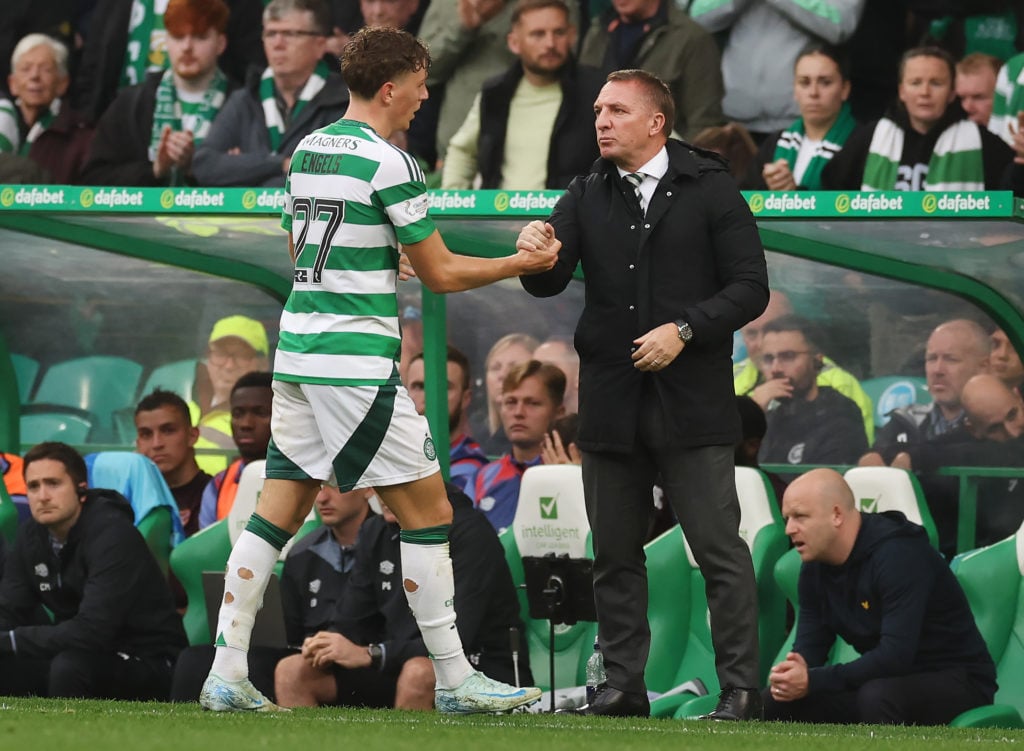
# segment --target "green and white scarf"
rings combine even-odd
[[[0,153],[16,153],[20,142],[19,117],[16,104],[10,99],[0,97]]]
[[[1013,146],[1013,133],[1017,128],[1017,113],[1024,110],[1024,53],[1011,57],[999,71],[993,101],[993,107],[988,126],[989,130],[1002,138],[1008,145]]]
[[[214,118],[222,106],[226,97],[228,83],[226,76],[217,68],[212,81],[202,96],[201,101],[186,101],[179,98],[172,69],[165,71],[157,88],[153,124],[149,154],[150,161],[154,161],[164,127],[169,125],[173,131],[191,130],[197,148],[205,138]]]
[[[127,42],[119,87],[139,84],[148,70],[159,70],[168,66],[169,60],[166,51],[166,32],[163,21],[163,16],[169,0],[133,0],[129,22]]]
[[[42,113],[29,130],[26,136],[25,141],[20,147],[19,152],[22,156],[27,156],[33,144],[44,131],[48,129],[59,114],[61,109],[61,98],[56,98],[51,103],[48,109]]]
[[[842,149],[844,143],[857,125],[848,102],[843,102],[836,120],[826,134],[821,143],[817,146],[798,183],[799,189],[821,190],[821,171],[831,158]],[[792,172],[794,168],[806,134],[803,118],[799,118],[785,131],[779,136],[773,160],[785,159]]]
[[[928,191],[980,191],[985,189],[981,137],[978,126],[970,120],[964,119],[949,125],[939,136],[930,159],[924,189]],[[880,191],[893,190],[896,184],[905,135],[903,129],[892,120],[883,117],[875,128],[865,166],[861,191]]]
[[[283,134],[286,130],[283,118],[277,104],[272,70],[268,67],[262,75],[259,89],[265,121],[269,135],[272,153],[276,154],[281,145]],[[326,63],[321,60],[300,92],[291,113],[291,119],[297,118],[305,105],[317,95],[324,86],[329,75],[329,69]]]

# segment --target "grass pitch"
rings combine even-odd
[[[981,729],[816,726],[772,723],[735,725],[671,720],[639,720],[532,715],[449,717],[430,713],[341,709],[296,710],[290,713],[263,715],[210,714],[197,705],[0,698],[0,749],[15,751],[130,751],[137,749],[157,751],[336,751],[531,751],[535,749],[566,751],[736,751],[792,751],[796,748],[835,751],[898,749],[902,751],[944,751],[1024,747],[1024,731]]]

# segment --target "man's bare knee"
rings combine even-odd
[[[431,659],[424,657],[416,657],[407,661],[403,666],[398,678],[396,688],[395,707],[399,709],[416,710],[431,710],[434,706],[435,675]]]
[[[320,705],[319,684],[324,674],[312,667],[310,663],[300,655],[292,655],[281,660],[277,663],[274,676],[276,698],[280,705],[289,707],[304,706],[314,707]]]

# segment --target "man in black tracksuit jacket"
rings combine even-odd
[[[86,489],[85,461],[73,448],[61,443],[42,443],[25,454],[24,470],[32,519],[23,523],[8,558],[0,586],[0,694],[152,700],[167,698],[174,659],[187,641],[167,581],[133,523],[133,509],[121,495],[112,490]]]
[[[427,701],[433,705],[433,674],[406,668],[416,658],[425,658],[419,664],[428,666],[426,649],[403,592],[399,527],[393,516],[385,508],[385,515],[366,520],[359,533],[355,565],[349,578],[345,596],[338,603],[330,629],[306,640],[302,655],[280,661],[274,683],[278,699],[286,706],[313,704],[389,707],[396,705],[396,699],[416,682],[425,683]],[[496,680],[513,682],[515,678],[508,632],[512,626],[523,632],[518,599],[501,544],[486,517],[474,508],[469,498],[450,483],[445,486],[455,514],[449,536],[455,580],[455,605],[458,629],[469,661],[478,669]],[[319,649],[310,649],[310,642],[328,643],[324,633],[335,635],[333,647],[323,647],[328,657],[316,670],[310,665]],[[524,640],[519,655],[520,686],[533,684]]]
[[[787,532],[803,562],[799,577],[797,633],[791,653],[769,673],[769,689],[764,691],[765,719],[842,723],[946,724],[965,710],[991,703],[996,690],[995,667],[978,629],[963,591],[944,559],[929,543],[925,531],[897,511],[874,514],[860,513],[842,476],[832,470],[818,469],[801,476],[787,488],[782,509]],[[859,652],[860,657],[847,663],[829,665],[828,656],[838,636]]]

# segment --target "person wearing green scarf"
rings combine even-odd
[[[348,92],[339,74],[330,70],[323,57],[332,28],[330,10],[323,0],[272,0],[264,11],[262,35],[268,66],[264,71],[251,70],[244,87],[230,96],[193,161],[193,171],[200,184],[212,186],[245,186],[284,187],[292,152],[304,136],[337,120],[342,114],[348,101]]]
[[[69,86],[68,50],[61,42],[44,34],[32,33],[19,40],[12,53],[12,72],[8,79],[10,98],[0,97],[0,183],[21,182],[71,183],[76,181],[86,158],[92,136],[92,129],[84,118],[73,110],[63,98]]]
[[[956,98],[954,61],[946,51],[937,47],[920,47],[904,52],[899,71],[898,103],[879,121],[857,129],[849,138],[844,148],[823,170],[822,187],[831,190],[894,191],[974,191],[1018,188],[1010,168],[1014,153],[998,136],[969,119]]]
[[[170,69],[150,72],[141,84],[123,89],[100,120],[83,180],[92,184],[137,185],[177,185],[194,184],[191,167],[195,149],[201,144],[226,100],[230,83],[218,66],[218,59],[226,46],[229,9],[224,0],[170,0],[163,15]]]
[[[828,161],[839,152],[856,125],[847,101],[851,86],[846,70],[845,59],[837,48],[825,43],[806,48],[798,57],[794,69],[794,97],[802,116],[775,137],[769,137],[762,143],[757,162],[761,174],[752,178],[756,187],[776,191],[821,190],[821,173]]]

